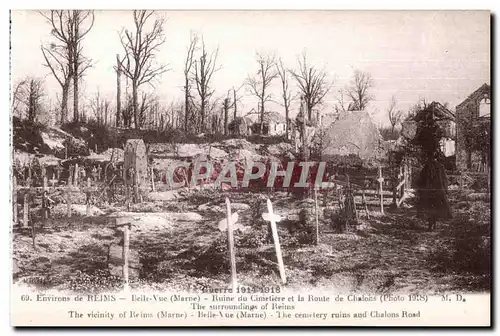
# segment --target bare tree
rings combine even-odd
[[[194,54],[197,48],[198,38],[197,33],[191,33],[190,38],[190,43],[188,47],[184,67],[184,77],[185,81],[184,90],[185,95],[184,104],[184,129],[187,133],[188,129],[189,118],[191,111],[191,107],[193,98],[191,95],[192,77],[191,73],[195,60]]]
[[[67,115],[67,110],[68,92],[71,79],[73,79],[73,99],[74,121],[78,121],[79,117],[79,81],[83,76],[85,71],[92,66],[91,60],[85,57],[82,52],[83,49],[82,42],[84,38],[93,27],[94,19],[94,15],[93,11],[70,10],[51,10],[49,14],[41,12],[42,16],[44,16],[52,27],[51,36],[56,40],[47,47],[42,46],[42,52],[46,62],[52,73],[63,89],[61,122],[64,122]]]
[[[121,114],[123,122],[123,126],[126,128],[130,128],[132,123],[133,115],[134,111],[133,106],[133,100],[131,95],[130,94],[126,96],[126,100],[125,105],[121,110]]]
[[[237,95],[239,91],[244,85],[245,84],[241,85],[236,89],[233,85],[232,91],[233,93],[233,101],[231,106],[229,106],[233,108],[233,120],[235,120],[237,116],[238,107],[238,103],[242,102],[241,101],[241,97]]]
[[[391,126],[391,130],[393,134],[396,126],[396,125],[400,123],[402,119],[403,115],[403,111],[401,110],[397,110],[396,108],[397,102],[396,97],[392,96],[387,112],[388,112],[388,116]]]
[[[102,96],[99,90],[98,90],[90,101],[89,106],[98,125],[106,126],[108,122],[110,106],[110,101]]]
[[[272,82],[278,75],[275,67],[276,61],[274,55],[268,55],[257,53],[256,56],[256,60],[258,65],[257,74],[246,79],[246,84],[250,93],[259,99],[260,118],[260,133],[262,134],[264,125],[265,103],[272,100],[272,93],[269,92],[269,88]]]
[[[60,114],[60,123],[62,124],[67,121],[68,113],[68,105],[69,89],[71,81],[73,68],[71,65],[73,59],[71,50],[67,43],[56,38],[60,42],[53,42],[46,46],[41,45],[41,50],[45,61],[44,66],[48,67],[55,78],[61,87],[62,93],[60,100],[61,105]],[[51,11],[51,16],[46,18],[53,27],[67,28],[67,19],[63,19],[63,11]],[[53,32],[52,35],[57,35],[57,29],[53,28]]]
[[[79,82],[83,76],[85,71],[92,66],[91,60],[82,54],[83,49],[82,42],[85,36],[89,33],[93,26],[95,18],[94,16],[94,12],[90,10],[72,10],[72,17],[70,17],[71,33],[69,36],[71,42],[70,45],[72,49],[73,60],[72,64],[73,70],[73,103],[74,121],[79,121]]]
[[[141,95],[141,99],[139,105],[139,127],[141,128],[147,125],[151,127],[151,122],[154,117],[155,109],[159,109],[159,104],[158,97],[153,95],[149,93],[143,92]]]
[[[42,78],[32,77],[28,76],[18,82],[16,86],[13,98],[15,101],[15,106],[18,114],[20,115],[22,111],[22,107],[24,108],[25,114],[28,121],[33,122],[37,119],[37,117],[42,110],[42,99],[45,95],[44,86],[44,81]]]
[[[228,128],[228,122],[229,108],[231,104],[231,99],[228,97],[226,97],[223,102],[224,120],[224,135],[227,135],[229,131]]]
[[[308,64],[306,51],[305,50],[299,58],[298,56],[298,62],[299,70],[290,70],[290,72],[296,81],[303,97],[307,114],[307,118],[311,123],[312,119],[312,112],[314,108],[320,106],[323,102],[325,97],[331,89],[333,82],[329,83],[327,79],[327,72],[323,69],[317,69],[313,66]]]
[[[147,83],[154,87],[153,81],[164,73],[169,70],[165,65],[157,65],[155,61],[155,56],[159,51],[161,46],[165,43],[166,39],[163,27],[164,23],[164,19],[156,18],[151,31],[147,32],[146,27],[148,20],[153,17],[154,11],[134,10],[133,14],[135,31],[130,31],[127,29],[123,29],[120,34],[120,40],[125,52],[125,57],[120,61],[121,69],[126,77],[130,79],[132,83],[132,106],[135,128],[140,129],[138,98],[138,88],[142,85]]]
[[[203,37],[202,36],[201,48],[200,52],[201,52],[199,59],[195,60],[193,73],[199,98],[199,105],[200,117],[198,131],[203,132],[205,131],[206,124],[207,107],[211,98],[215,91],[211,86],[212,75],[223,67],[217,65],[219,47],[210,53],[207,50]]]
[[[345,97],[346,93],[344,89],[339,89],[337,99],[338,103],[335,107],[336,112],[345,112],[349,109],[349,105],[348,104],[346,108],[346,104]]]
[[[283,102],[281,105],[285,108],[286,128],[286,139],[289,139],[289,115],[290,105],[292,100],[291,93],[289,86],[288,70],[284,66],[283,62],[280,57],[276,65],[276,69],[282,85],[282,98]]]
[[[353,78],[348,86],[347,85],[346,91],[352,102],[353,103],[349,106],[349,110],[357,110],[361,111],[365,109],[369,103],[373,100],[373,98],[370,93],[370,89],[372,88],[374,84],[370,73],[356,70],[354,74]]]
[[[17,115],[16,114],[20,117],[22,113],[21,112],[20,106],[23,102],[25,94],[26,94],[25,90],[25,86],[27,82],[27,77],[15,82],[14,86],[13,84],[14,88],[12,91],[12,98],[11,108],[13,115]]]
[[[119,127],[120,123],[121,103],[121,68],[119,54],[116,55],[117,65],[116,64],[115,69],[117,76],[117,81],[116,102],[116,110],[115,123],[115,127]]]

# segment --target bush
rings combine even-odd
[[[41,135],[41,131],[45,128],[42,124],[26,120],[22,120],[17,117],[13,117],[12,124],[13,122],[13,144],[15,149],[21,150],[28,153],[37,153],[46,154],[50,153],[50,149],[44,142]]]
[[[76,273],[70,280],[68,287],[70,290],[83,293],[98,293],[102,292],[115,291],[121,289],[123,286],[123,281],[121,278],[111,275],[107,269],[98,269],[93,272],[89,273],[78,271]]]
[[[490,222],[484,218],[474,218],[472,210],[468,212],[456,215],[450,224],[450,234],[452,239],[451,244],[437,243],[429,258],[430,263],[437,269],[446,271],[459,272],[466,272],[478,275],[489,275],[491,271],[490,263],[491,259],[491,247]]]
[[[97,123],[93,121],[87,123],[81,122],[73,122],[65,124],[60,128],[77,138],[82,139],[89,149],[95,151],[97,147],[98,152],[104,151],[111,147],[120,147],[118,135],[116,131],[103,125]]]
[[[452,222],[454,241],[453,246],[451,263],[456,270],[471,272],[475,274],[484,274],[490,272],[491,244],[489,225],[479,223],[474,220],[470,220],[469,214],[459,216]]]

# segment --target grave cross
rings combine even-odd
[[[231,214],[231,206],[230,202],[228,198],[226,198],[226,202],[227,218],[226,217],[227,224],[228,244],[228,248],[230,257],[231,275],[232,291],[235,295],[237,288],[237,279],[236,266],[234,246],[233,227],[233,219],[235,223],[238,217],[234,218]]]
[[[94,181],[97,181],[99,176],[99,174],[96,167],[94,166],[92,170],[92,174],[91,172]]]
[[[57,180],[60,180],[61,170],[62,172],[62,168],[59,164],[56,168],[57,174]]]
[[[284,266],[282,256],[277,230],[276,223],[277,222],[281,221],[281,216],[273,213],[273,208],[270,199],[267,199],[267,203],[268,213],[262,213],[262,217],[265,221],[269,221],[271,224],[272,233],[276,252],[279,268],[281,279],[284,285],[286,282],[286,278]]]
[[[54,185],[59,181],[55,178],[54,171],[52,174],[52,179],[48,181],[51,183],[52,187],[54,187]]]
[[[128,218],[118,218],[116,222],[116,228],[123,227],[123,255],[122,253],[123,261],[123,271],[124,289],[125,293],[129,291],[129,252],[130,230],[132,226]]]
[[[382,169],[380,166],[378,169],[379,177],[377,180],[379,183],[380,204],[381,213],[384,214],[384,209],[383,190],[383,185],[384,179],[382,173]]]

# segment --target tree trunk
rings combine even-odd
[[[73,49],[73,88],[74,86],[73,95],[73,99],[74,121],[78,122],[80,118],[79,113],[79,109],[78,105],[79,99],[78,94],[79,96],[79,74],[78,70],[80,62],[79,55],[79,47],[80,45],[78,41],[79,37],[79,10],[73,10],[73,16],[74,38],[75,40],[72,45]]]
[[[70,79],[68,78],[64,84],[62,88],[62,92],[61,111],[61,125],[65,123],[67,121],[68,107],[68,101],[69,91]]]
[[[309,104],[305,104],[307,105],[307,112],[308,114],[307,121],[311,122],[312,120],[312,109],[310,105]]]
[[[105,128],[107,126],[108,116],[108,108],[106,105],[104,108],[104,124]]]
[[[121,66],[119,60],[119,56],[118,54],[116,55],[117,61],[117,95],[116,100],[117,98],[116,105],[116,115],[115,126],[118,128],[120,124],[121,101]]]
[[[134,120],[135,129],[139,130],[141,128],[140,127],[138,119],[138,110],[137,91],[137,84],[135,80],[133,80],[132,83],[132,95],[133,100],[132,104]]]
[[[201,119],[200,128],[199,130],[202,134],[205,130],[205,111],[206,103],[205,99],[202,99],[201,102]]]
[[[228,133],[228,115],[229,103],[229,99],[227,98],[225,99],[224,100],[224,135],[227,135]]]
[[[289,138],[289,109],[287,100],[285,98],[284,104],[285,102],[285,113],[286,123],[285,128],[286,137],[287,141]]]
[[[78,99],[79,88],[78,83],[78,78],[77,73],[78,67],[79,66],[75,65],[75,72],[73,78],[73,108],[74,114],[73,118],[75,122],[78,122],[79,120]]]
[[[261,136],[263,134],[264,118],[264,105],[263,101],[261,101],[260,108],[261,108],[260,125],[260,132]]]
[[[184,107],[185,111],[184,120],[184,129],[186,133],[188,130],[189,111],[189,93],[188,91],[189,81],[187,77],[185,80],[185,102]]]
[[[237,116],[237,102],[236,91],[237,90],[233,89],[233,99],[234,109],[234,113],[233,120],[235,120]]]
[[[29,82],[29,86],[28,106],[28,121],[32,122],[34,121],[35,111],[35,85],[34,79],[33,79]]]

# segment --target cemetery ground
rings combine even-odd
[[[453,219],[439,222],[435,232],[427,232],[426,223],[417,217],[411,196],[399,209],[386,209],[384,216],[376,206],[370,207],[369,220],[364,211],[359,210],[360,224],[357,229],[340,234],[331,228],[331,220],[323,215],[324,205],[320,197],[319,243],[301,244],[303,239],[297,227],[298,201],[283,192],[268,194],[252,192],[219,191],[206,189],[186,194],[183,199],[166,201],[150,201],[132,205],[129,211],[138,213],[130,234],[130,249],[138,252],[141,267],[136,276],[130,279],[130,288],[145,290],[198,290],[204,288],[230,288],[230,267],[227,244],[227,232],[218,230],[218,222],[225,217],[225,197],[230,198],[234,212],[238,210],[239,219],[234,232],[238,286],[272,286],[281,285],[274,246],[266,224],[261,217],[267,197],[271,199],[275,212],[287,219],[277,223],[287,280],[286,286],[303,290],[318,287],[341,292],[394,293],[406,293],[481,292],[490,290],[490,204],[487,195],[455,190],[449,192],[454,215]],[[115,233],[113,215],[118,211],[126,211],[125,205],[115,204],[89,217],[76,213],[69,219],[55,209],[49,220],[35,219],[35,248],[33,242],[31,229],[15,228],[13,234],[14,281],[42,289],[56,289],[98,293],[118,290],[123,287],[121,278],[110,274],[107,261],[109,244],[120,242],[121,235]],[[332,211],[339,211],[333,198],[325,202]],[[159,220],[154,216],[163,216],[168,220]]]

